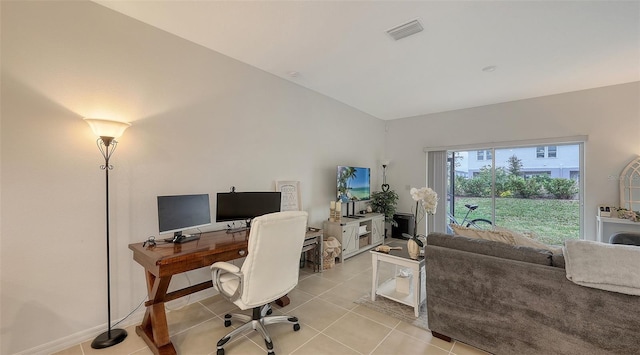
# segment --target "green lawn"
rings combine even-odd
[[[517,231],[530,231],[535,233],[540,241],[549,244],[562,244],[567,239],[579,239],[580,222],[579,215],[579,201],[575,200],[537,199],[508,198],[496,198],[496,225],[502,227]],[[455,218],[461,221],[468,210],[464,204],[478,204],[478,209],[469,214],[469,219],[482,218],[491,220],[491,198],[456,197]]]

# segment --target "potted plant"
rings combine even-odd
[[[385,222],[389,223],[393,226],[397,226],[397,222],[392,218],[396,212],[397,205],[399,197],[395,191],[386,189],[386,191],[376,191],[371,194],[371,199],[369,204],[373,212],[383,213],[385,217]],[[386,227],[385,229],[385,238],[386,236]]]

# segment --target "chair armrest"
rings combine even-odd
[[[216,289],[224,296],[233,302],[234,300],[238,298],[242,290],[243,279],[243,275],[244,274],[240,273],[240,268],[231,263],[223,262],[216,262],[210,266],[212,277],[212,281]],[[237,278],[239,283],[237,288],[233,294],[228,293],[222,286],[223,278],[228,279],[233,278]]]
[[[221,269],[227,272],[236,273],[240,272],[240,268],[233,264],[226,262],[216,262],[210,266],[210,268],[213,272],[214,268]]]

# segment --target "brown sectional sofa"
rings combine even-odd
[[[493,241],[436,233],[429,234],[425,248],[428,324],[434,335],[444,339],[451,338],[495,354],[574,354],[578,355],[601,354],[640,354],[640,297],[581,286],[567,280],[564,267],[564,257],[544,250],[515,246]]]

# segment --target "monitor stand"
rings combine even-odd
[[[226,232],[229,233],[234,233],[239,232],[246,231],[250,230],[251,219],[246,219],[245,222],[245,227],[233,228],[228,228]]]
[[[182,232],[175,232],[173,238],[169,238],[165,239],[165,242],[170,243],[180,244],[200,239],[200,235],[184,235],[180,233]]]

